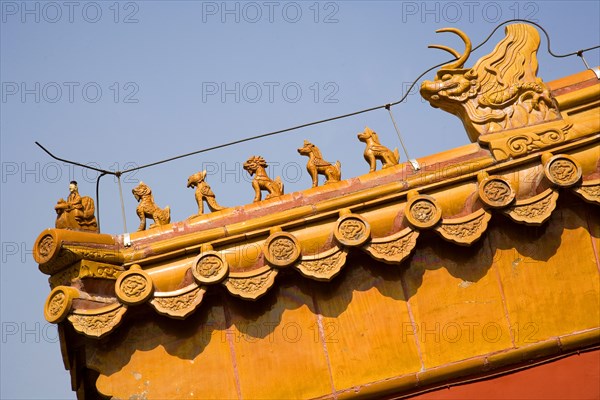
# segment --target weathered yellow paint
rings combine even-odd
[[[490,238],[493,247],[497,249],[494,265],[498,272],[505,294],[508,313],[517,346],[536,342],[552,337],[600,326],[600,305],[598,270],[595,253],[590,235],[586,228],[589,220],[586,215],[587,207],[582,207],[579,200],[566,196],[562,202],[568,203],[554,211],[550,220],[543,227],[515,227],[505,226],[504,229],[491,232]]]
[[[426,245],[417,249],[404,276],[415,325],[415,335],[418,339],[422,354],[424,367],[429,368],[511,347],[508,322],[506,318],[502,301],[502,294],[495,275],[491,268],[493,261],[487,238],[468,248],[458,248],[435,238]]]
[[[323,316],[323,324],[325,336],[325,345],[328,351],[333,379],[336,390],[341,390],[362,384],[408,373],[421,368],[415,340],[411,334],[404,334],[403,329],[411,326],[410,320],[400,279],[401,268],[379,264],[373,267],[370,259],[356,255],[351,269],[341,277],[342,281],[332,291],[325,288],[318,291],[317,298],[319,309]]]
[[[227,339],[233,348],[242,397],[252,399],[279,399],[296,397],[295,393],[302,393],[302,397],[308,398],[332,391],[326,357],[321,340],[318,334],[317,318],[309,308],[312,303],[312,298],[298,287],[281,285],[278,290],[258,302],[263,306],[258,310],[247,306],[247,302],[242,300],[229,300],[230,319]]]
[[[175,397],[179,399],[214,398],[237,398],[233,362],[226,338],[227,333],[223,309],[220,305],[208,308],[208,312],[190,317],[186,322],[170,320],[156,322],[151,319],[145,319],[127,327],[124,332],[117,333],[102,345],[95,345],[95,351],[89,353],[87,361],[88,367],[102,372],[97,381],[98,390],[102,393],[123,399],[136,398],[163,399]]]

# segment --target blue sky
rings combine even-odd
[[[56,329],[43,319],[43,305],[49,290],[46,276],[39,272],[31,254],[32,243],[43,229],[54,226],[54,203],[68,195],[68,181],[77,179],[81,195],[94,195],[97,173],[52,160],[33,143],[37,140],[58,156],[109,170],[122,170],[219,144],[396,101],[405,94],[410,84],[422,71],[449,58],[447,53],[426,47],[433,43],[445,44],[462,51],[462,42],[452,34],[435,34],[435,30],[450,25],[464,30],[477,45],[501,22],[513,18],[530,18],[544,26],[551,36],[553,52],[566,53],[600,44],[599,1],[449,2],[396,1],[300,1],[296,2],[128,1],[1,1],[0,49],[1,214],[2,265],[0,271],[1,320],[0,395],[2,399],[72,399],[69,374],[63,369]],[[281,175],[288,193],[309,188],[312,183],[305,169],[306,158],[296,152],[306,138],[320,147],[326,160],[342,162],[342,179],[368,173],[357,136],[367,125],[379,133],[382,142],[392,148],[401,147],[386,110],[376,111],[182,159],[122,176],[128,231],[136,230],[138,222],[131,190],[141,179],[152,188],[158,206],[171,206],[173,222],[185,219],[197,211],[193,191],[186,188],[187,176],[207,168],[207,179],[222,206],[236,206],[251,202],[254,195],[248,175],[240,166],[250,155],[261,155],[271,164],[270,175]],[[393,112],[411,157],[420,157],[469,143],[459,119],[427,105],[415,89]],[[101,228],[104,233],[119,234],[124,231],[117,182],[110,176],[101,180]],[[585,69],[578,57],[557,59],[548,56],[544,38],[539,53],[539,75],[547,82]],[[504,35],[500,29],[488,44],[470,57],[467,67],[489,52]],[[584,55],[591,66],[600,65],[598,49]]]

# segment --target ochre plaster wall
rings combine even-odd
[[[599,266],[600,228],[597,209],[568,193],[562,193],[549,221],[540,227],[520,225],[499,214],[494,214],[487,231],[479,241],[468,248],[446,242],[436,235],[424,233],[411,257],[400,265],[384,265],[357,251],[351,253],[342,273],[331,282],[316,282],[300,278],[296,272],[278,275],[274,288],[256,302],[238,299],[223,291],[207,298],[196,312],[183,321],[159,316],[145,305],[131,309],[122,326],[103,339],[85,338],[85,365],[100,373],[96,386],[101,393],[119,398],[177,399],[194,398],[232,398],[263,399],[370,396],[376,393],[402,393],[462,375],[482,372],[487,368],[521,362],[527,357],[561,352],[553,340],[559,337],[563,350],[581,345],[576,338],[584,336],[596,343],[600,324]]]

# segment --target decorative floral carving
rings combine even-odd
[[[194,311],[201,302],[206,291],[203,287],[198,287],[194,284],[191,289],[187,288],[174,292],[160,293],[156,293],[150,304],[160,313],[176,318],[184,318]]]
[[[484,203],[491,207],[498,208],[507,206],[515,199],[515,193],[509,181],[499,176],[491,176],[486,178],[480,183],[479,190],[479,196]]]
[[[570,156],[566,155],[556,155],[547,160],[544,170],[546,177],[554,184],[561,187],[569,187],[575,185],[581,178],[582,174],[582,170],[578,162]]]
[[[374,258],[383,262],[392,264],[396,264],[407,258],[416,245],[416,241],[420,233],[409,228],[404,229],[404,230],[388,236],[379,238],[374,238],[362,248]]]
[[[469,245],[481,237],[487,228],[487,225],[492,215],[481,208],[480,210],[465,217],[454,219],[444,219],[440,225],[435,230],[444,238],[455,243],[463,245]]]
[[[87,336],[95,338],[100,338],[114,329],[121,321],[122,317],[128,308],[117,303],[99,309],[80,311],[74,311],[68,318],[75,330]]]
[[[115,285],[115,289],[117,296],[124,304],[133,305],[139,304],[147,300],[152,296],[153,290],[153,285],[151,277],[137,265],[133,265],[130,270],[121,274],[117,280]]]
[[[548,189],[540,194],[529,199],[517,201],[514,206],[507,208],[504,212],[511,217],[514,221],[534,225],[540,225],[548,219],[556,206],[556,201],[558,197],[558,193],[551,189]]]
[[[435,226],[441,218],[441,209],[433,197],[425,195],[419,195],[410,199],[407,204],[405,214],[410,224],[417,228],[425,229]]]
[[[345,263],[347,254],[347,249],[339,249],[336,245],[336,247],[316,255],[308,256],[303,256],[300,262],[295,267],[305,276],[317,280],[329,281],[340,272]]]
[[[278,270],[267,267],[247,274],[231,275],[225,280],[224,285],[226,286],[230,293],[240,297],[253,300],[258,298],[264,294],[273,284]]]
[[[341,217],[334,232],[334,235],[341,244],[348,246],[359,246],[365,243],[368,239],[370,235],[370,227],[367,221],[359,215],[355,214],[349,214]]]
[[[192,267],[192,273],[195,279],[201,284],[214,284],[219,282],[227,276],[229,269],[228,263],[223,256],[216,252],[212,251],[207,251],[196,257]]]
[[[580,196],[585,200],[592,203],[600,204],[600,179],[587,182],[583,182],[580,187],[574,188],[574,192]]]

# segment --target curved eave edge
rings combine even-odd
[[[56,324],[67,319],[79,333],[96,338],[104,336],[118,326],[129,307],[147,303],[159,313],[174,318],[182,319],[192,314],[200,305],[205,294],[220,284],[233,295],[248,300],[255,300],[272,288],[279,271],[283,269],[294,269],[306,278],[322,281],[331,281],[346,264],[348,251],[353,248],[361,250],[376,260],[399,266],[407,259],[416,246],[421,232],[433,231],[446,241],[468,247],[483,236],[493,213],[504,214],[515,222],[530,225],[540,225],[547,221],[555,208],[561,190],[571,191],[590,203],[600,205],[600,181],[597,170],[589,171],[584,178],[581,158],[593,152],[593,146],[576,155],[545,153],[541,158],[543,168],[538,164],[532,168],[542,175],[532,180],[538,185],[528,189],[533,195],[520,199],[516,192],[523,191],[523,182],[513,182],[504,175],[490,175],[484,172],[477,175],[475,179],[464,184],[472,189],[459,200],[467,203],[460,216],[444,217],[444,199],[438,194],[426,195],[413,191],[407,192],[405,202],[388,205],[395,210],[394,219],[401,217],[402,222],[395,232],[377,237],[372,234],[372,224],[379,223],[367,211],[363,214],[347,209],[340,210],[335,221],[323,226],[330,230],[332,239],[327,247],[311,253],[305,252],[307,236],[301,234],[310,224],[287,233],[279,227],[273,227],[265,240],[259,237],[252,244],[261,248],[252,268],[239,269],[231,265],[231,251],[204,243],[199,253],[190,255],[178,264],[183,273],[182,286],[172,290],[161,289],[159,267],[145,270],[138,263],[126,270],[123,266],[85,260],[79,260],[71,267],[50,278],[53,289],[47,299],[44,310],[47,320]],[[77,290],[70,285],[83,277],[114,281],[114,297],[102,297]],[[98,301],[105,301],[106,305],[98,307]],[[521,176],[513,171],[510,175]]]

